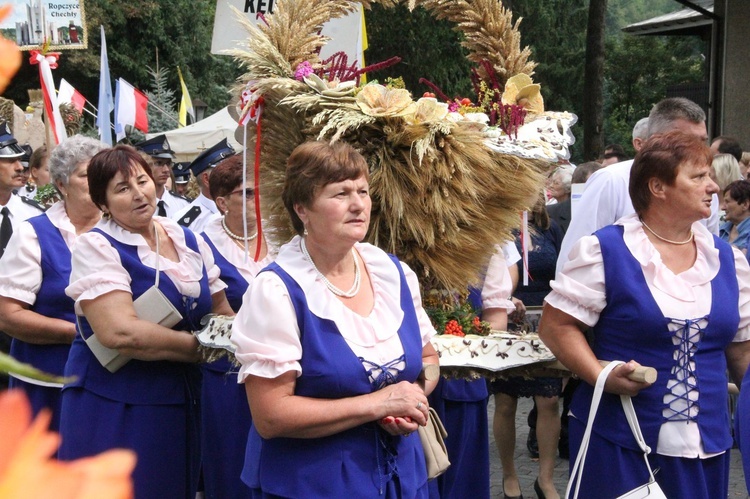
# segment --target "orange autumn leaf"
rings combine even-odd
[[[21,53],[16,43],[0,36],[0,94],[2,94],[10,82],[12,78],[20,68],[22,60]],[[12,4],[7,4],[0,7],[0,22],[10,15],[12,8]]]
[[[0,394],[0,432],[4,436],[0,443],[0,497],[22,497],[26,499],[45,499],[51,497],[62,499],[96,499],[100,498],[129,499],[133,498],[133,488],[130,476],[135,465],[136,457],[132,451],[122,450],[112,450],[93,457],[69,462],[58,461],[51,458],[60,444],[60,437],[47,429],[52,415],[47,411],[42,411],[32,423],[31,418],[31,407],[24,393],[16,389]]]

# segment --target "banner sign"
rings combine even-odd
[[[234,7],[245,14],[248,20],[256,25],[263,22],[259,15],[267,16],[273,14],[275,0],[217,0],[216,14],[213,33],[211,53],[218,55],[227,55],[226,51],[236,49],[247,49],[246,42],[248,36],[247,32],[236,18],[236,14],[229,6]],[[324,59],[339,51],[346,53],[350,64],[357,60],[361,68],[362,62],[362,23],[361,4],[358,10],[343,18],[334,19],[324,25],[322,34],[331,38],[321,51],[320,58]]]
[[[5,38],[12,40],[23,50],[38,49],[48,39],[50,43],[50,50],[81,49],[87,48],[87,36],[83,0],[6,0],[13,5],[12,14],[5,19],[0,25],[0,31]]]

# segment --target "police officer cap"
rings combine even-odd
[[[13,159],[21,158],[25,153],[24,149],[18,144],[16,139],[13,136],[7,123],[6,121],[0,122],[0,158]]]
[[[24,145],[20,147],[24,150],[24,154],[20,159],[21,164],[25,168],[29,168],[29,163],[33,150],[31,146],[29,145]]]
[[[155,158],[161,158],[174,160],[175,158],[173,149],[171,151],[166,135],[162,134],[135,145],[135,148]]]
[[[188,183],[190,176],[189,162],[181,162],[173,164],[173,172],[175,179],[175,184],[184,184]]]
[[[197,176],[208,168],[216,166],[222,160],[235,154],[234,150],[228,143],[226,138],[202,153],[190,164],[190,169],[195,176]]]

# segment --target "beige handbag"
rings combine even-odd
[[[446,471],[450,465],[446,446],[444,440],[448,435],[436,411],[430,407],[428,414],[427,423],[425,427],[420,426],[418,429],[420,440],[424,450],[428,479],[434,479]]]

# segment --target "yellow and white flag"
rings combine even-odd
[[[179,66],[177,69],[180,81],[182,93],[178,114],[178,119],[181,126],[187,126],[187,113],[191,116],[193,122],[195,122],[195,113],[191,98],[183,78]]]

